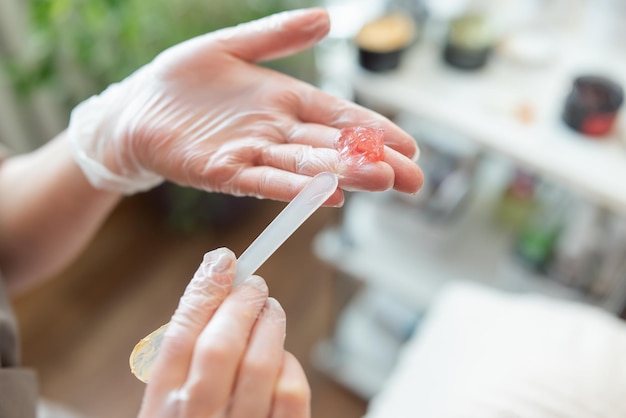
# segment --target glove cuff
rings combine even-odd
[[[112,143],[115,139],[103,134],[102,126],[107,123],[103,120],[104,111],[107,107],[106,99],[102,96],[120,87],[116,84],[111,86],[100,95],[93,96],[76,106],[71,112],[67,135],[74,159],[81,169],[91,185],[96,188],[128,195],[151,189],[163,182],[163,177],[139,167],[127,176],[114,173],[102,163],[107,147],[117,145]]]

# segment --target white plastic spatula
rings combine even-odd
[[[240,256],[237,261],[237,270],[233,286],[237,286],[254,273],[293,233],[307,219],[331,196],[338,186],[338,179],[336,174],[325,172],[317,175],[301,191],[277,216]],[[140,380],[144,382],[148,382],[151,372],[153,363],[157,356],[167,324],[165,324],[141,340],[135,347],[132,352],[129,360],[132,373]]]
[[[301,191],[277,216],[240,256],[237,262],[237,270],[233,285],[238,285],[254,273],[292,234],[295,230],[328,199],[337,188],[338,180],[336,174],[325,172],[317,175]]]

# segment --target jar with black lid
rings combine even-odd
[[[581,134],[593,137],[600,137],[609,134],[613,129],[620,109],[624,100],[624,92],[620,85],[607,77],[595,75],[584,75],[575,78],[570,92],[566,97],[563,114],[563,120],[567,125]]]
[[[457,68],[468,70],[473,70],[481,68],[486,64],[493,48],[493,35],[486,17],[480,14],[476,14],[472,13],[459,16],[451,21],[449,28],[443,53],[444,60],[450,65]]]

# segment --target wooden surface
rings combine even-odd
[[[42,287],[14,301],[21,328],[25,365],[38,369],[42,396],[70,406],[76,411],[92,418],[136,417],[144,386],[129,373],[128,356],[135,343],[142,337],[169,319],[185,286],[206,251],[225,245],[239,255],[283,207],[283,203],[252,200],[246,204],[246,213],[235,226],[224,228],[202,228],[188,234],[168,228],[151,195],[139,195],[125,200],[112,215],[89,247],[74,264]],[[303,363],[313,391],[313,418],[361,418],[366,404],[313,369],[310,364],[310,350],[316,341],[330,332],[337,299],[331,272],[313,257],[310,242],[314,234],[338,215],[338,209],[322,208],[299,229],[258,272],[268,281],[271,294],[281,302],[287,313],[288,325],[286,345]]]

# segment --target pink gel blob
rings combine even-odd
[[[384,157],[384,130],[380,128],[365,127],[357,126],[353,127],[344,128],[340,131],[335,143],[335,148],[339,153],[343,161],[350,165],[355,165],[359,166],[366,163],[372,163],[382,161]]]

